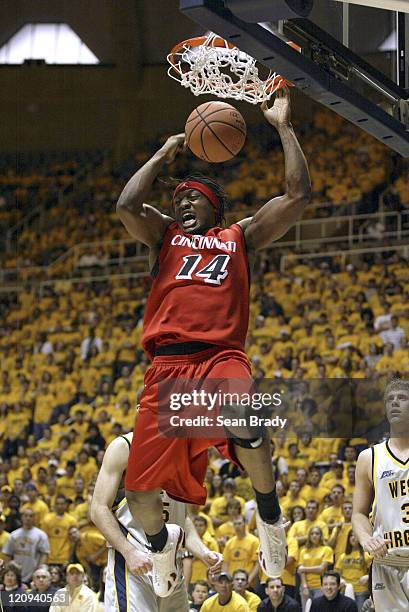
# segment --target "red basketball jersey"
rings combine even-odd
[[[145,310],[142,344],[152,359],[156,348],[162,345],[192,341],[200,341],[220,346],[244,350],[249,318],[249,281],[248,262],[244,234],[239,225],[235,224],[225,229],[216,227],[209,230],[203,235],[193,235],[185,233],[174,221],[167,229],[159,255],[152,274],[154,279]]]

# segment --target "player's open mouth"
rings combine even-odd
[[[196,222],[196,218],[194,214],[190,212],[185,212],[182,216],[182,223],[183,227],[187,229],[192,227],[194,226]]]

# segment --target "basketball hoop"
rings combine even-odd
[[[220,98],[229,98],[246,101],[253,104],[257,104],[270,99],[275,92],[286,85],[291,87],[295,85],[272,70],[264,81],[260,78],[256,60],[249,55],[241,51],[233,44],[212,33],[207,36],[188,39],[179,43],[172,49],[167,57],[169,64],[168,75],[179,82],[182,86],[190,89],[194,95],[212,94]],[[288,43],[299,51],[301,49],[293,43]]]

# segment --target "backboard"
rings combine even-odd
[[[405,157],[409,157],[409,110],[408,97],[409,13],[396,11],[392,7],[409,10],[409,3],[401,0],[347,0],[234,0],[180,0],[180,10],[207,30],[215,32],[264,64],[288,78],[304,93],[350,121]],[[302,47],[301,55],[286,45],[289,39]]]

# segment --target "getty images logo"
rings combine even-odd
[[[390,477],[393,477],[395,474],[396,473],[392,470],[387,470],[382,473],[381,478],[382,479]]]

